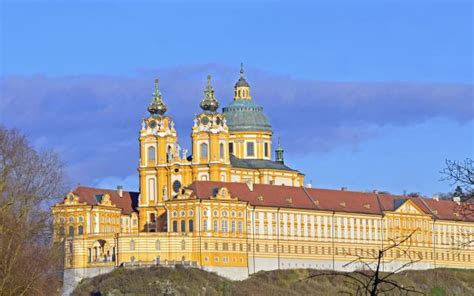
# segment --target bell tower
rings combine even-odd
[[[165,224],[165,219],[160,220],[160,216],[165,212],[163,201],[170,199],[169,164],[179,157],[178,153],[177,134],[175,129],[173,120],[169,117],[165,115],[167,107],[163,100],[162,95],[158,87],[158,80],[155,80],[155,88],[152,94],[152,100],[147,109],[150,114],[147,118],[143,119],[141,128],[139,133],[140,153],[139,169],[140,187],[139,209],[140,207],[139,227],[140,231],[157,231],[163,228]]]
[[[207,85],[204,91],[204,97],[200,104],[200,106],[203,112],[195,116],[191,134],[193,150],[193,157],[192,164],[194,180],[230,181],[230,164],[228,146],[229,135],[226,120],[222,114],[217,112],[219,104],[215,96],[214,90],[211,84],[211,76],[208,75]]]

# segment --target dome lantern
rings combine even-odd
[[[235,100],[249,100],[251,99],[250,92],[250,87],[248,83],[244,77],[243,63],[241,63],[240,76],[239,80],[236,83],[234,87],[235,88],[234,99]]]

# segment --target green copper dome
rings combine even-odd
[[[263,107],[257,105],[250,100],[235,100],[228,106],[223,108],[223,113],[227,121],[227,125],[230,132],[239,131],[259,131],[272,132],[271,126],[266,116],[263,112]]]

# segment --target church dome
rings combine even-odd
[[[240,77],[238,81],[237,81],[235,85],[236,89],[238,87],[250,87],[248,83],[245,79],[244,77]]]
[[[223,113],[227,122],[228,127],[230,132],[243,131],[257,131],[272,132],[271,126],[266,116],[263,112],[263,107],[257,105],[250,100],[235,100],[228,106],[223,108]]]

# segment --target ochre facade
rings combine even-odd
[[[192,120],[191,136],[192,144],[190,153],[179,146],[175,125],[171,117],[165,115],[167,108],[156,83],[152,101],[148,108],[150,116],[143,120],[139,133],[139,192],[103,189],[80,186],[69,193],[63,201],[52,207],[56,228],[56,239],[64,241],[66,254],[66,274],[71,282],[121,266],[173,265],[182,264],[214,271],[231,278],[240,279],[260,270],[292,268],[310,268],[348,270],[362,267],[346,264],[358,256],[370,256],[389,244],[413,233],[406,251],[394,249],[384,257],[384,270],[396,270],[415,257],[417,262],[410,267],[421,269],[440,267],[474,268],[474,246],[460,244],[474,237],[474,217],[463,215],[463,205],[458,202],[387,194],[318,189],[304,186],[304,175],[284,164],[282,146],[278,144],[272,161],[272,129],[261,107],[255,104],[250,95],[250,88],[241,71],[232,103],[218,112],[219,103],[216,98],[209,77],[200,106],[203,111]]]

